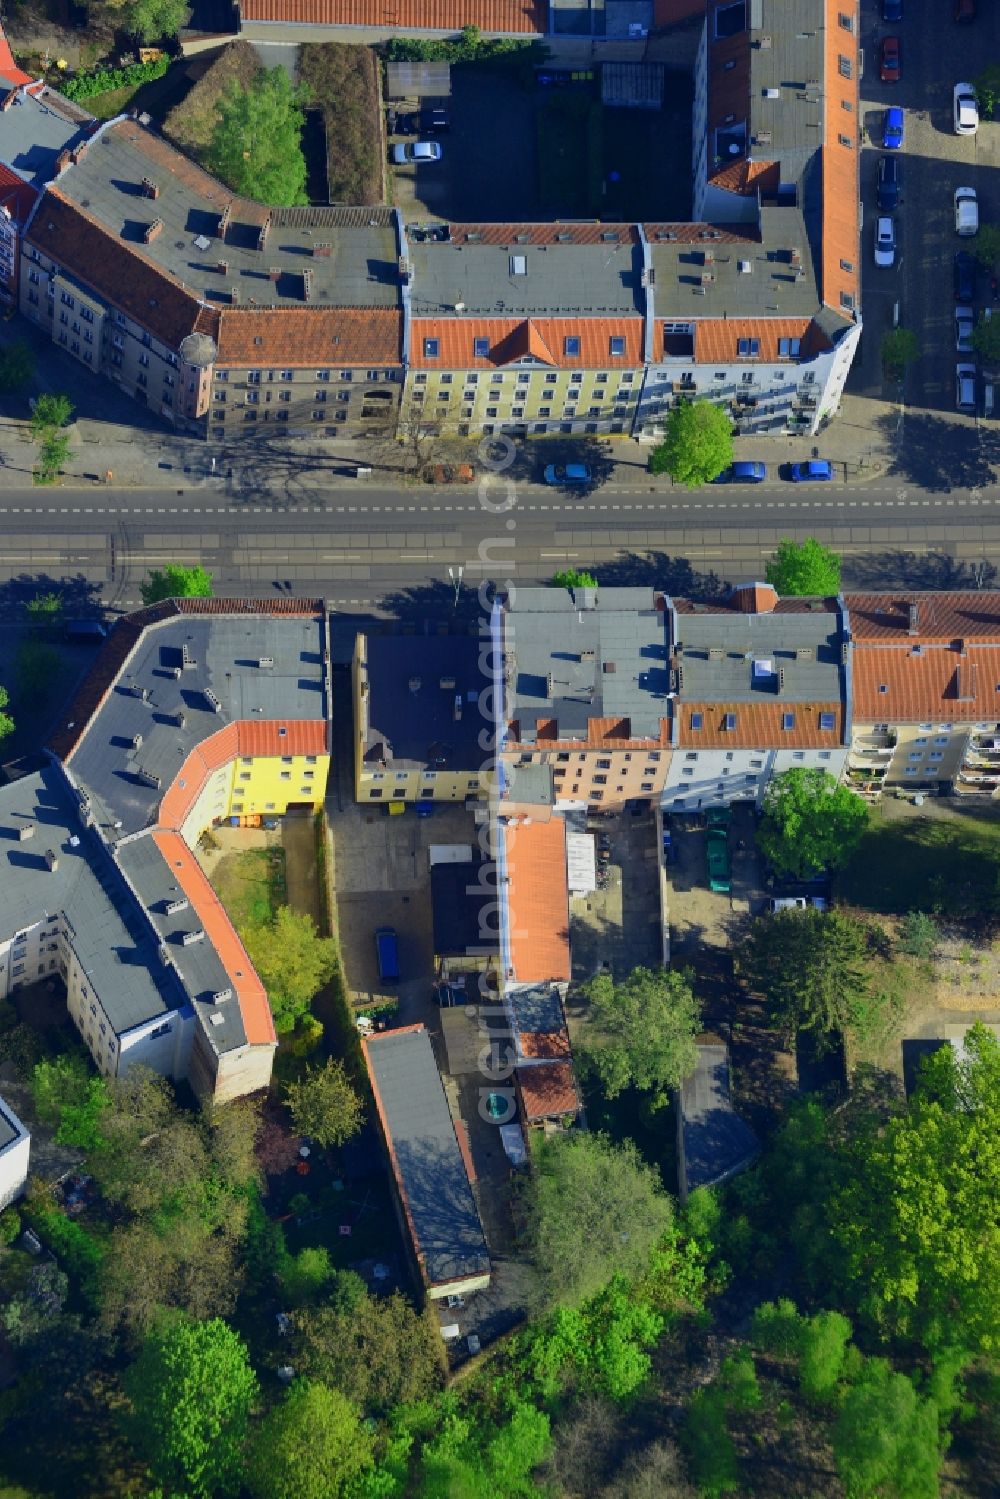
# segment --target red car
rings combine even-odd
[[[887,83],[899,82],[901,74],[901,42],[899,37],[888,36],[882,39],[880,57],[880,80]]]

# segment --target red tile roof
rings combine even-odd
[[[113,237],[103,225],[51,186],[46,190],[25,239],[39,250],[176,351],[184,337],[196,329],[203,304],[171,276],[148,261],[132,247]]]
[[[570,318],[500,318],[480,317],[414,318],[411,333],[411,367],[418,369],[485,369],[504,365],[530,355],[544,364],[560,368],[633,368],[643,362],[643,321],[641,317],[590,317],[582,315]],[[489,341],[489,355],[474,356],[474,339],[483,337]],[[571,355],[564,353],[566,337],[578,338],[580,354]],[[427,337],[438,340],[439,355],[429,357],[424,351]],[[624,353],[611,354],[611,338],[624,339]]]
[[[196,913],[230,980],[238,1001],[248,1043],[254,1045],[276,1044],[272,1015],[265,990],[217,895],[183,839],[178,833],[157,828],[152,835],[158,849],[171,868]]]
[[[844,709],[840,701],[805,703],[776,700],[765,702],[699,702],[686,700],[675,703],[674,712],[678,727],[678,746],[685,748],[771,748],[776,750],[806,748],[835,748],[843,743]],[[833,714],[834,727],[826,730],[820,727],[820,713]],[[794,727],[783,729],[783,717],[789,713],[794,715]],[[725,724],[727,714],[735,714],[736,728],[727,730]],[[695,712],[702,716],[702,728],[692,728],[692,716]]]
[[[384,307],[316,308],[222,309],[220,317],[218,366],[232,368],[266,366],[297,368],[316,366],[398,366],[402,358],[402,315],[399,309]]]
[[[1000,645],[956,642],[948,644],[889,645],[875,642],[858,644],[852,655],[853,714],[855,722],[991,721],[1000,719]]]
[[[553,1061],[518,1066],[515,1070],[515,1083],[520,1096],[525,1119],[530,1122],[556,1115],[575,1114],[579,1108],[579,1100],[576,1088],[572,1064],[567,1061]]]
[[[238,0],[242,20],[249,22],[273,22],[318,25],[391,28],[402,30],[431,30],[453,33],[474,25],[485,33],[544,34],[547,28],[548,7],[544,0]]]
[[[914,643],[976,638],[1000,642],[1000,592],[975,591],[965,592],[900,592],[845,594],[851,632],[854,639],[893,640]],[[911,605],[916,609],[916,633],[912,637],[909,633]]]
[[[504,827],[507,881],[507,894],[512,977],[521,982],[567,981],[571,978],[565,823],[560,817],[546,822],[525,822]]]

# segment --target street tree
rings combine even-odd
[[[799,544],[786,538],[779,542],[774,556],[766,565],[765,578],[780,596],[831,596],[840,592],[841,560],[837,554],[810,537]]]
[[[529,1250],[535,1266],[538,1300],[546,1306],[577,1305],[602,1289],[616,1273],[634,1279],[647,1269],[653,1248],[672,1223],[672,1210],[657,1173],[645,1164],[631,1141],[617,1145],[603,1135],[571,1132],[539,1137],[533,1145],[531,1173],[523,1179],[521,1188]]]
[[[758,847],[778,875],[806,879],[840,868],[849,861],[869,822],[866,803],[847,787],[839,785],[833,776],[821,769],[795,768],[773,777],[764,798],[763,811],[757,838]]]
[[[587,984],[582,992],[587,1005],[577,1050],[585,1066],[596,1075],[607,1098],[613,1099],[630,1086],[650,1095],[653,1107],[658,1108],[667,1102],[669,1095],[694,1069],[697,1057],[694,1039],[700,1028],[700,1007],[692,992],[688,975],[677,970],[657,971],[639,967],[617,985],[609,974],[599,974]]]
[[[119,12],[123,29],[144,43],[156,42],[175,37],[185,22],[190,11],[190,0],[131,0]]]
[[[729,416],[723,408],[708,401],[691,401],[683,399],[668,415],[663,439],[649,454],[649,471],[653,474],[666,473],[675,481],[689,488],[695,488],[712,481],[733,462],[732,424]]]
[[[917,1088],[905,1112],[863,1132],[847,1153],[845,1178],[829,1204],[828,1227],[847,1285],[857,1294],[860,1313],[881,1335],[913,1340],[932,1352],[958,1345],[994,1358],[1000,1347],[1000,1281],[986,1269],[999,1263],[1000,1243],[1000,1042],[987,1027],[976,1024],[966,1034],[962,1058],[948,1045],[924,1062]]]
[[[15,720],[5,711],[9,703],[9,696],[5,687],[0,684],[0,743],[15,731]]]
[[[873,1359],[866,1362],[858,1382],[847,1391],[831,1434],[835,1463],[850,1499],[865,1499],[876,1494],[886,1499],[938,1499],[940,1456],[938,1408],[933,1399],[921,1399],[909,1377],[893,1371],[887,1359]]]
[[[975,352],[985,364],[992,365],[1000,362],[1000,317],[987,319],[981,312],[972,330],[972,345]]]
[[[752,990],[763,995],[774,1023],[788,1031],[811,1030],[820,1038],[851,1027],[869,1034],[887,1001],[874,983],[865,923],[842,912],[824,912],[811,908],[804,910],[785,910],[755,921],[741,949],[741,969]]]
[[[328,1057],[322,1067],[307,1067],[301,1078],[285,1085],[285,1099],[297,1131],[324,1146],[339,1146],[358,1132],[363,1121],[363,1103],[348,1077],[342,1061]]]
[[[0,348],[0,393],[9,394],[22,388],[31,380],[35,366],[34,356],[26,343],[22,340],[16,340]]]
[[[297,1378],[282,1401],[267,1413],[249,1441],[246,1484],[251,1494],[261,1499],[339,1499],[347,1486],[372,1464],[372,1437],[360,1421],[358,1409],[342,1393],[318,1382]]]
[[[151,570],[148,579],[140,584],[140,591],[143,602],[147,606],[165,599],[177,597],[211,597],[213,592],[213,579],[206,569],[198,565],[188,566],[172,563],[166,565],[163,569]]]
[[[898,379],[902,377],[907,366],[915,362],[920,356],[921,350],[916,334],[910,329],[900,326],[886,331],[883,335],[880,348],[883,370],[888,377]]]
[[[257,1384],[243,1339],[219,1318],[200,1323],[179,1317],[151,1334],[122,1380],[131,1408],[127,1426],[134,1447],[148,1465],[153,1478],[169,1495],[184,1495],[194,1499],[208,1499],[217,1493],[235,1493],[240,1484],[250,1411],[257,1395]]]
[[[232,189],[265,204],[287,206],[306,203],[306,165],[301,146],[306,91],[293,85],[283,66],[262,70],[249,88],[232,81],[218,108],[218,118],[209,150],[209,165]]]
[[[335,941],[319,936],[315,923],[308,914],[282,905],[271,920],[246,926],[240,933],[249,955],[267,991],[276,1029],[280,1035],[292,1031],[300,1017],[305,1016],[314,997],[333,975],[337,961]]]

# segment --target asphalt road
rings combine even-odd
[[[420,491],[362,487],[314,495],[286,508],[233,502],[215,480],[177,493],[102,490],[4,491],[0,512],[0,610],[17,609],[25,588],[71,580],[82,602],[124,610],[139,603],[139,584],[148,570],[170,561],[203,564],[213,573],[217,593],[252,594],[270,590],[325,596],[334,606],[404,612],[421,605],[451,607],[457,572],[467,593],[483,579],[543,581],[564,565],[596,566],[603,583],[653,583],[676,592],[711,592],[710,573],[730,581],[759,575],[779,539],[815,536],[845,556],[845,581],[853,585],[935,587],[992,580],[1000,563],[1000,502],[994,490],[957,490],[943,496],[874,480],[863,485],[797,488],[784,484],[694,492],[622,490],[569,498],[529,486],[508,495],[499,483],[482,495],[466,490],[446,500]]]

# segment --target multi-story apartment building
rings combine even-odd
[[[1000,788],[1000,592],[934,593],[904,592],[845,595],[844,602],[851,639],[851,692],[853,719],[846,779],[853,788],[875,800],[886,786],[993,799]]]
[[[176,1079],[187,1079],[199,1095],[221,1101],[267,1086],[276,1040],[265,990],[192,850],[204,830],[225,819],[321,807],[329,769],[329,686],[324,606],[315,601],[180,600],[154,606],[119,622],[50,744],[50,766],[0,789],[0,817],[14,846],[0,866],[0,995],[56,972],[66,981],[70,1016],[103,1073],[116,1077],[140,1062]]]
[[[760,801],[772,776],[794,768],[820,768],[839,779],[845,767],[850,731],[846,630],[842,605],[836,600],[779,599],[768,585],[755,584],[735,589],[726,604],[704,605],[681,599],[670,600],[671,755],[662,800],[665,812],[690,812],[735,801]]]
[[[359,802],[461,801],[488,795],[495,778],[490,742],[493,718],[484,716],[484,708],[491,708],[489,655],[475,636],[357,635],[353,666],[356,795]]]
[[[503,686],[502,721],[498,726],[502,764],[516,770],[542,765],[553,775],[555,810],[573,807],[615,810],[631,798],[656,799],[663,791],[671,756],[667,617],[659,596],[645,588],[556,589],[519,586],[511,600],[499,607]]]

